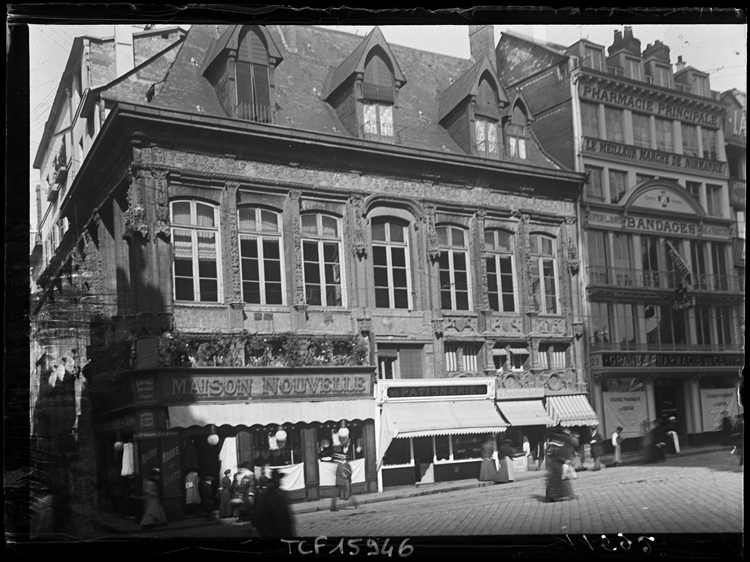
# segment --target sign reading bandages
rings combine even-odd
[[[667,254],[678,269],[682,275],[688,286],[692,286],[692,274],[689,266],[680,254],[668,240],[664,240],[667,247]]]

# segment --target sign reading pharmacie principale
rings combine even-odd
[[[305,374],[299,375],[175,375],[164,377],[163,397],[166,401],[175,402],[210,400],[250,400],[297,399],[370,398],[373,392],[371,374]]]

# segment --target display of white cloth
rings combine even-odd
[[[134,474],[134,447],[132,442],[127,442],[129,443],[124,443],[123,448],[122,466],[121,475],[124,476],[130,476]]]
[[[679,440],[678,434],[674,431],[667,431],[667,436],[671,438],[673,440],[675,451],[676,453],[680,453],[680,449]]]
[[[320,486],[336,486],[336,470],[338,463],[332,462],[319,461],[319,470]],[[358,460],[348,461],[352,469],[352,484],[365,482],[365,459],[356,459]]]
[[[224,475],[224,471],[228,469],[230,470],[232,474],[236,473],[238,464],[236,442],[236,437],[229,437],[225,438],[219,455],[220,469],[217,480],[220,482]]]
[[[279,489],[286,491],[290,491],[304,489],[305,485],[304,474],[304,463],[299,463],[299,464],[280,466],[270,466],[266,467],[266,476],[270,476],[271,471],[277,470],[283,474],[283,476]]]

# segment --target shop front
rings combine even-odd
[[[509,426],[503,438],[512,441],[512,448],[519,453],[513,460],[515,471],[527,471],[531,459],[523,453],[523,446],[525,439],[529,444],[529,450],[536,456],[539,447],[543,445],[547,438],[547,428],[553,425],[552,420],[545,409],[543,402],[546,391],[542,388],[522,388],[508,389],[497,387],[496,392],[496,406]]]
[[[165,510],[170,521],[181,518],[198,508],[192,490],[200,480],[212,476],[215,489],[227,469],[233,477],[240,472],[250,471],[259,476],[275,468],[284,474],[281,485],[293,502],[335,496],[335,464],[318,458],[325,441],[334,446],[345,440],[351,443],[352,486],[355,494],[377,490],[375,423],[376,410],[373,389],[374,372],[372,367],[237,368],[206,367],[202,368],[169,368],[136,371],[126,374],[131,402],[111,405],[124,412],[109,421],[106,413],[101,415],[100,432],[104,441],[121,440],[120,455],[115,454],[109,464],[116,471],[129,472],[135,491],[153,467],[162,471],[162,496]]]
[[[389,380],[378,382],[379,432],[378,457],[380,483],[382,487],[426,484],[443,481],[478,478],[480,472],[482,443],[488,438],[493,438],[508,427],[495,406],[495,378],[457,378],[449,379]]]
[[[592,392],[596,409],[601,415],[605,434],[610,435],[618,425],[623,427],[623,450],[635,450],[647,426],[674,417],[680,442],[687,446],[721,441],[722,418],[727,415],[734,421],[742,410],[738,397],[741,380],[738,370],[744,363],[744,355],[734,353],[653,353],[637,354],[607,353],[593,355]]]

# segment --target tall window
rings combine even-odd
[[[440,250],[439,265],[441,308],[445,310],[470,310],[469,269],[467,231],[461,227],[451,226],[441,226],[436,229]]]
[[[373,218],[372,223],[373,261],[375,300],[377,308],[397,308],[406,309],[410,308],[411,281],[410,277],[408,235],[406,223],[389,218]]]
[[[670,68],[654,64],[654,71],[655,81],[656,85],[664,87],[669,87],[670,85],[671,70]]]
[[[603,59],[602,50],[586,46],[584,48],[584,53],[583,66],[596,70],[603,71]]]
[[[698,182],[686,181],[686,190],[694,197],[696,201],[700,201],[700,188],[701,184]]]
[[[693,279],[693,283],[695,287],[702,290],[706,290],[708,287],[706,260],[706,242],[700,241],[690,241],[691,251],[691,256]]]
[[[598,106],[594,104],[583,102],[581,102],[582,123],[583,131],[583,135],[587,137],[596,138],[600,138],[599,129]]]
[[[610,338],[613,328],[610,324],[610,317],[608,304],[599,302],[591,302],[591,330],[590,341],[593,345],[601,347],[605,344],[610,344]]]
[[[633,113],[632,116],[634,143],[637,146],[651,148],[650,119],[648,115]]]
[[[485,157],[498,157],[497,127],[496,122],[479,118],[475,118],[475,144],[478,154]]]
[[[603,201],[602,174],[603,170],[597,167],[585,166],[585,170],[588,175],[588,181],[586,185],[586,197],[591,200],[598,201]]]
[[[445,343],[446,372],[477,372],[479,369],[478,358],[481,345],[477,344],[466,344],[468,343],[453,344]]]
[[[636,59],[625,58],[625,69],[626,77],[635,80],[641,80],[641,61]]]
[[[686,336],[687,331],[686,328],[684,311],[678,310],[673,310],[671,305],[646,305],[644,309],[645,313],[647,342],[651,348],[657,349],[662,345],[683,345],[687,343]]]
[[[422,363],[422,347],[405,345],[401,346],[396,346],[382,345],[378,344],[377,350],[378,364],[378,379],[398,379],[419,378],[423,378]]]
[[[513,237],[510,233],[494,230],[487,230],[485,234],[485,251],[491,255],[485,259],[487,274],[489,305],[491,309],[500,312],[513,312],[517,311],[515,289],[517,285],[515,280],[514,269],[514,263],[515,259]]]
[[[242,289],[244,302],[253,304],[276,305],[283,304],[283,274],[281,232],[279,214],[273,210],[252,206],[239,207],[238,216]]]
[[[730,346],[733,344],[732,325],[732,312],[730,307],[718,307],[715,309],[717,333],[717,344],[724,346]]]
[[[324,214],[317,213],[301,215],[303,267],[305,294],[305,302],[309,305],[334,307],[343,306],[343,289],[341,261],[340,220],[336,217]]]
[[[393,73],[390,66],[385,57],[376,52],[369,55],[365,66],[363,81],[363,92],[364,128],[365,136],[374,140],[388,140],[394,136],[393,106],[394,100],[394,84]]]
[[[697,338],[696,343],[700,345],[710,345],[712,340],[711,335],[711,331],[710,310],[708,306],[697,306],[694,308],[696,321],[696,336]]]
[[[628,349],[634,349],[636,342],[636,333],[635,316],[632,304],[627,304],[615,303],[613,306],[614,312],[615,334],[612,338],[613,342],[619,344],[619,348],[623,350]]]
[[[709,82],[707,78],[703,76],[698,76],[694,75],[693,78],[692,93],[699,96],[709,97],[710,93]]]
[[[539,346],[539,354],[538,358],[541,368],[546,369],[552,369],[561,370],[567,368],[567,345],[555,344],[545,344]]]
[[[698,135],[696,126],[683,123],[681,125],[682,135],[683,154],[690,156],[699,156]]]
[[[664,151],[671,152],[674,150],[673,127],[672,121],[660,118],[655,118],[655,128],[657,149]]]
[[[641,235],[641,261],[643,273],[643,282],[644,287],[651,287],[658,288],[660,285],[659,270],[659,238],[654,236]]]
[[[526,128],[527,122],[526,115],[520,107],[516,105],[513,110],[512,123],[509,124],[507,129],[506,140],[508,147],[508,153],[511,158],[515,158],[526,159],[527,155],[526,150]]]
[[[703,153],[703,158],[713,160],[717,160],[717,143],[716,141],[717,135],[716,131],[702,127],[701,130],[701,134]]]
[[[709,216],[722,217],[722,186],[718,185],[706,184],[706,211]]]
[[[714,242],[710,243],[712,267],[715,281],[713,289],[725,291],[728,289],[727,264],[726,255],[726,245],[718,242]]]
[[[182,301],[209,302],[218,302],[220,297],[219,261],[219,233],[218,210],[215,206],[191,200],[191,201],[171,201],[171,216],[174,263],[173,272],[175,300]]]
[[[237,96],[238,103],[237,112],[238,118],[261,122],[271,122],[273,117],[270,98],[269,58],[266,43],[260,31],[254,27],[247,27],[242,30],[235,67]]]
[[[530,236],[531,255],[531,280],[533,294],[542,314],[558,314],[557,291],[557,277],[555,240],[547,236],[536,234]]]
[[[608,245],[608,233],[603,231],[589,230],[588,232],[589,252],[591,267],[589,274],[593,285],[607,285],[609,282],[609,269],[610,263]]]
[[[610,141],[624,143],[623,113],[622,110],[606,107],[605,112],[606,139]]]
[[[609,203],[618,203],[624,194],[627,188],[627,172],[609,169]]]

